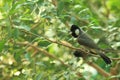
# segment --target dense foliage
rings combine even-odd
[[[120,5],[119,0],[0,0],[0,80],[103,80],[116,80],[120,79],[120,50],[120,13],[119,14],[120,9]],[[89,54],[89,56],[85,56],[85,58],[76,58],[73,54],[74,51],[79,48],[81,51],[82,49],[86,52],[88,52],[88,49],[83,49],[83,46],[79,45],[76,41],[70,34],[70,27],[73,23],[80,27],[93,38],[100,48],[107,50],[106,55],[110,57],[112,61],[112,65],[106,65],[102,59],[98,56],[93,54]]]

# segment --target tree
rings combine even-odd
[[[64,0],[1,0],[0,3],[0,60],[0,79],[3,80],[54,80],[52,79],[59,80],[74,80],[72,79],[81,80],[102,80],[100,79],[107,80],[118,80],[120,77],[119,73],[120,59],[119,50],[120,46],[119,25],[120,18],[119,11],[120,9],[118,0],[113,0],[115,1],[109,0],[110,1],[102,0]],[[89,53],[94,53],[89,50],[85,48],[78,44],[74,38],[70,34],[70,28],[72,24],[75,24],[82,28],[87,33],[92,37],[99,47],[107,51],[106,55],[110,57],[112,61],[112,63],[110,66],[105,64],[103,60],[96,55]],[[77,58],[72,54],[76,50],[83,51],[85,55],[85,58]]]

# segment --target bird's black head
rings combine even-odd
[[[70,31],[71,29],[72,34],[71,35],[76,38],[77,37],[78,37],[81,32],[80,28],[76,25],[72,25]]]

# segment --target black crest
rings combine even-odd
[[[71,35],[76,38],[77,37],[79,36],[74,32],[77,30],[79,30],[79,33],[81,31],[79,27],[76,25],[72,25],[70,31],[73,33]]]

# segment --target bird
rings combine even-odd
[[[76,57],[80,57],[84,58],[85,56],[84,52],[76,50],[76,51],[73,52],[73,55]]]
[[[70,29],[71,33],[71,35],[75,38],[77,38],[77,42],[81,45],[91,49],[94,49],[100,57],[104,60],[106,64],[111,64],[111,59],[105,55],[101,49],[101,47],[100,49],[90,36],[86,33],[80,28],[76,25],[72,25]]]

